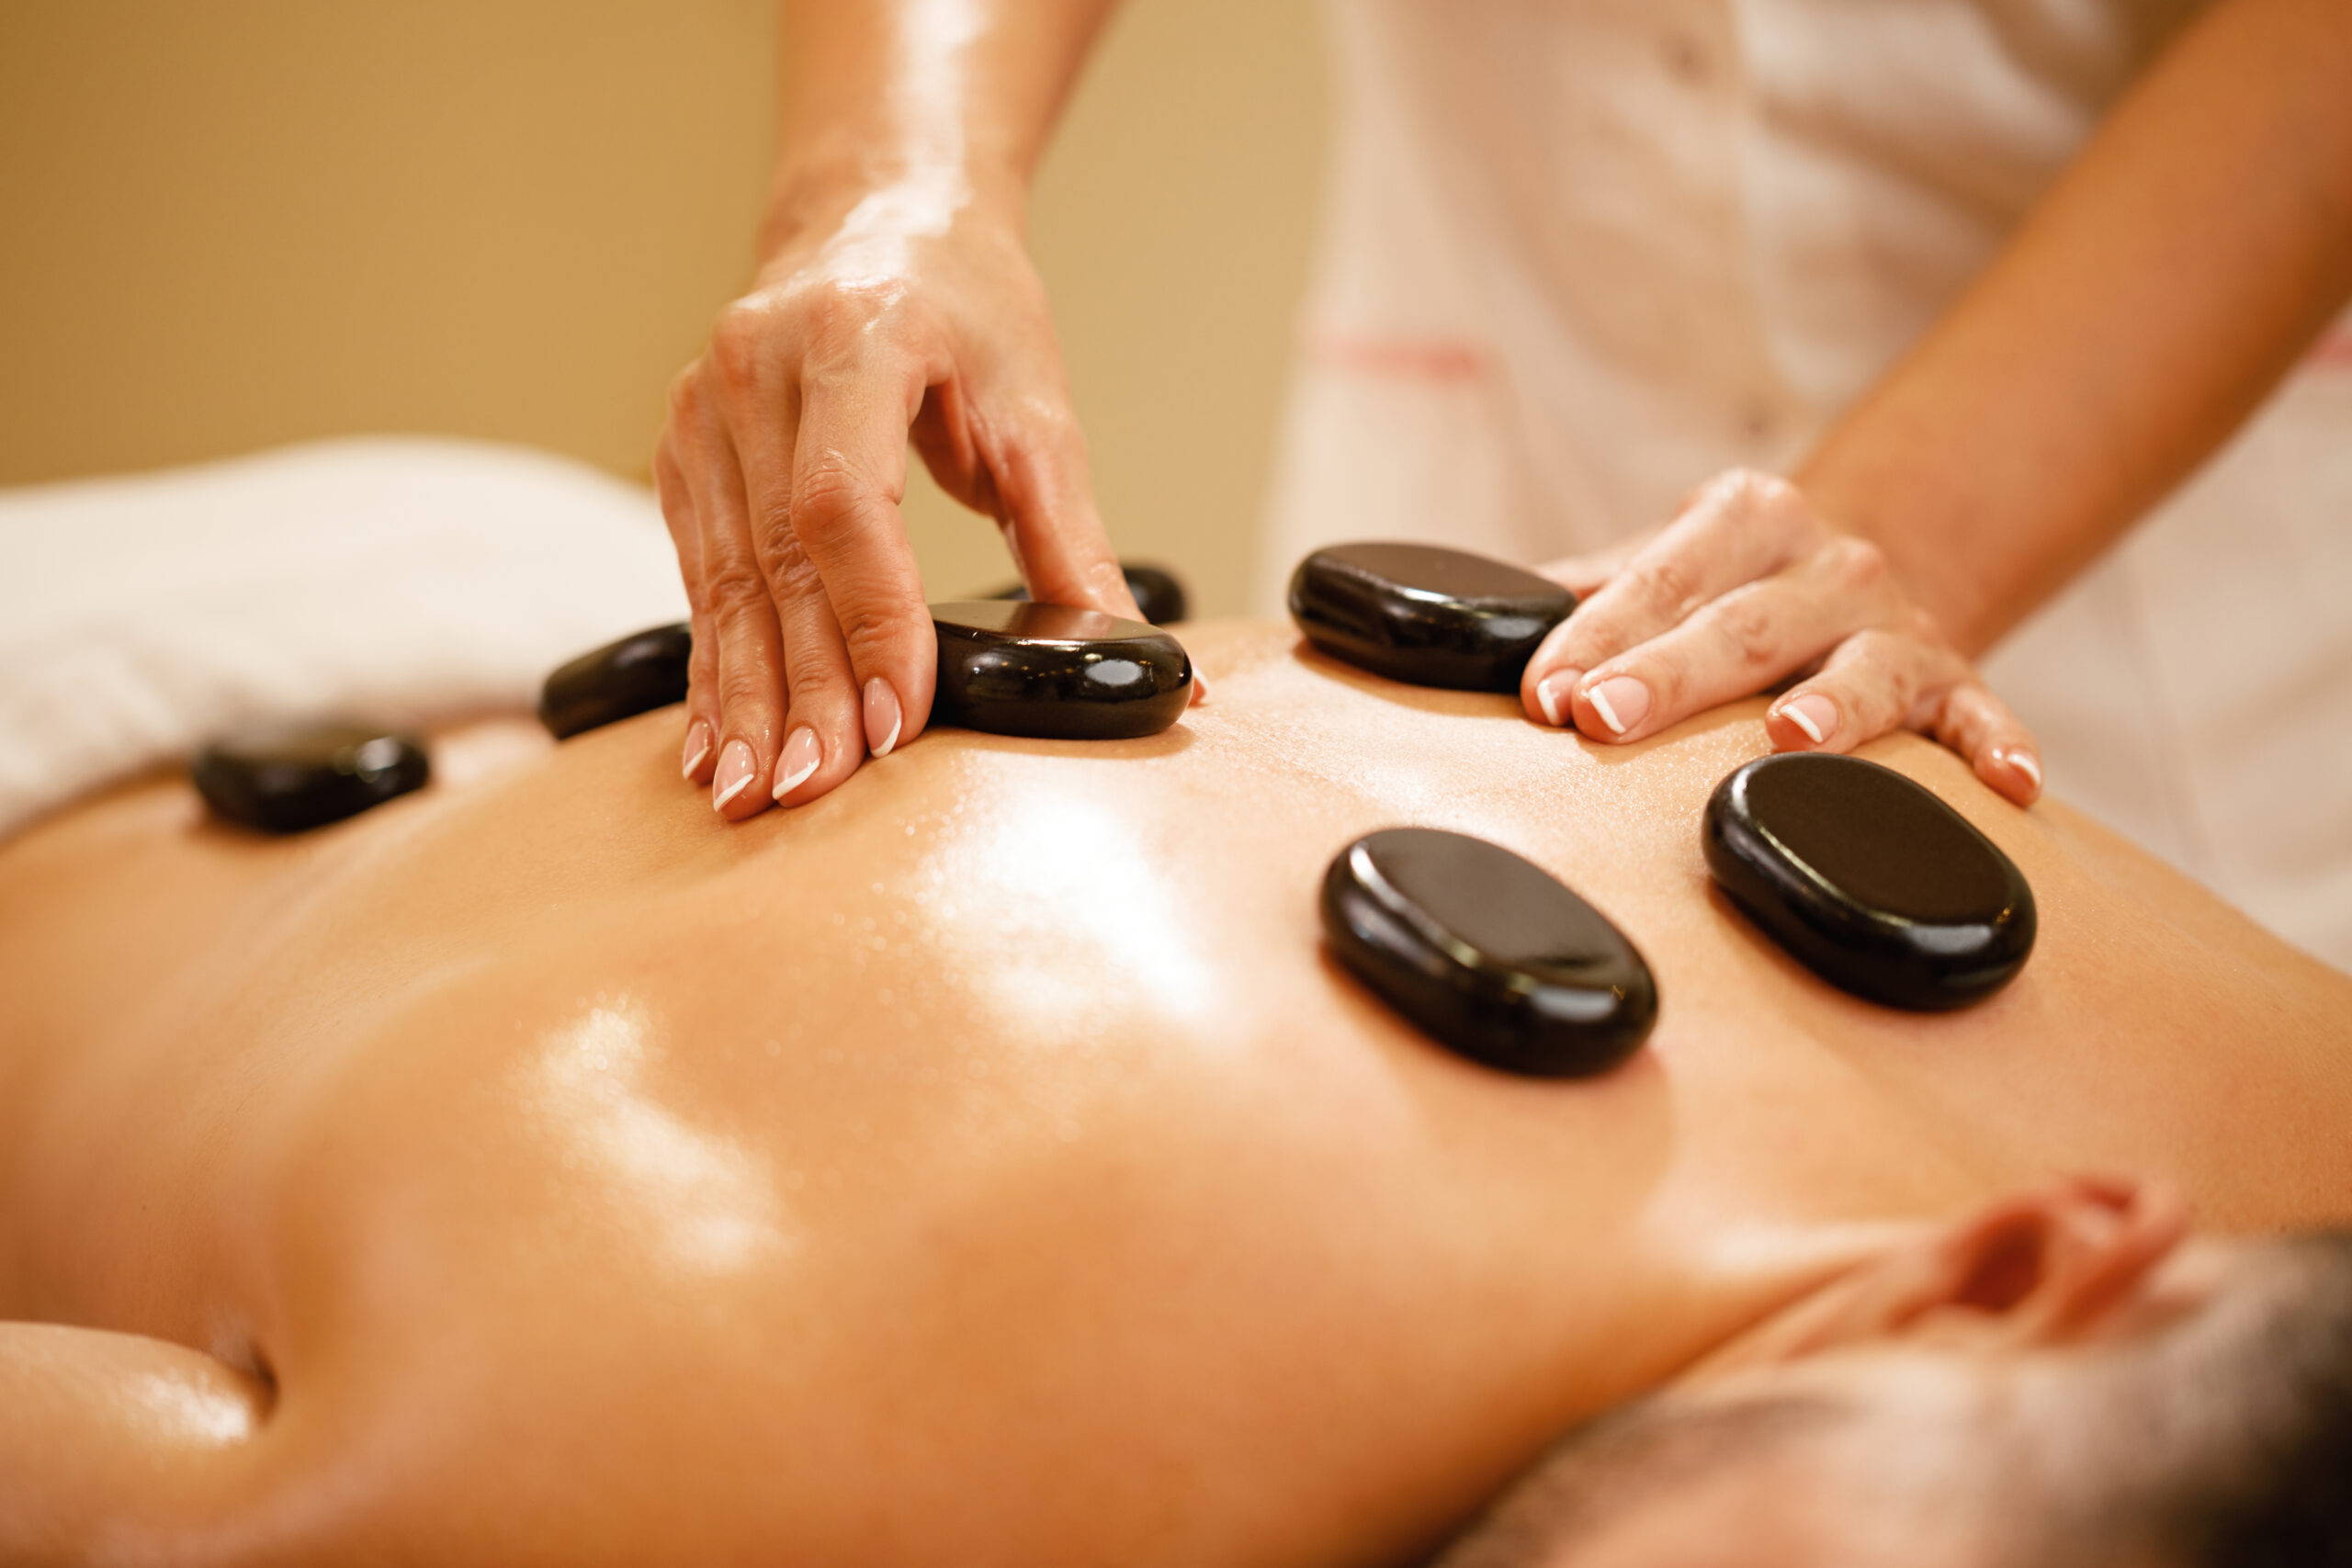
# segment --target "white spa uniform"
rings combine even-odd
[[[1350,537],[1423,537],[1528,562],[1580,551],[1667,519],[1694,484],[1733,464],[1784,471],[1962,291],[2195,5],[2165,0],[1327,0],[1340,114],[1320,254],[1304,311],[1259,577],[1261,609],[1278,613],[1289,568],[1313,547]],[[2340,323],[2224,454],[1986,661],[1987,675],[2040,738],[2051,787],[2201,879],[2312,953],[2352,968],[2352,333]]]

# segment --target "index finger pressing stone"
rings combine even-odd
[[[1190,606],[1187,592],[1181,579],[1170,570],[1151,564],[1122,561],[1119,568],[1145,621],[1159,626],[1186,619]],[[1032,596],[1026,584],[1015,583],[989,596],[1003,600],[1029,600]]]
[[[1577,598],[1568,589],[1521,568],[1467,552],[1415,544],[1372,542],[1330,547],[1309,554],[1295,571],[1289,589],[1289,609],[1301,631],[1318,650],[1391,679],[1430,687],[1511,693],[1545,635],[1576,607]]]
[[[2033,896],[2018,866],[1966,818],[1910,778],[1876,763],[1840,754],[1795,751],[1743,764],[1716,787],[1704,812],[1703,850],[1710,871],[1725,894],[1773,941],[1831,984],[1871,1000],[1914,1010],[1947,1010],[1984,999],[2014,979],[2031,952],[2038,925]]]

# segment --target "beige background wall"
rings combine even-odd
[[[746,275],[772,118],[769,0],[77,0],[0,6],[0,484],[178,463],[322,434],[370,430],[435,431],[534,443],[642,479],[666,381]],[[1173,562],[1210,612],[1239,610],[1309,233],[1323,132],[1321,67],[1308,0],[1128,0],[1086,79],[1040,182],[1033,239],[1057,310],[1106,515],[1122,551]],[[918,482],[910,520],[933,592],[967,589],[1005,574],[994,532]]]

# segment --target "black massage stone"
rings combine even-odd
[[[1983,999],[2012,979],[2029,958],[2037,932],[2033,894],[2015,863],[1957,811],[1902,773],[1857,758],[1819,752],[1765,757],[1742,766],[1716,786],[1704,814],[1704,856],[1725,895],[1781,947],[1831,983],[1874,1002],[1917,1010],[1947,1010]]]
[[[1170,570],[1148,564],[1122,562],[1122,572],[1145,620],[1158,626],[1185,620],[1188,611],[1188,595],[1181,581]],[[1024,601],[1031,597],[1025,585],[1015,584],[990,596],[997,599]]]
[[[345,722],[254,728],[213,741],[198,751],[190,767],[193,783],[212,811],[226,820],[266,832],[288,835],[345,819],[424,785],[430,775],[426,754],[413,739],[374,727]]]
[[[1420,686],[1515,693],[1528,660],[1549,631],[1573,610],[1577,599],[1567,589],[1518,567],[1459,550],[1414,544],[1357,543],[1319,549],[1305,558],[1293,574],[1288,604],[1296,625],[1316,649],[1378,674]]]
[[[1650,1032],[1657,1010],[1655,983],[1642,956],[1610,920],[1542,869],[1494,843],[1450,831],[1408,828],[1379,831],[1351,843],[1330,865],[1322,886],[1321,914],[1328,940],[1340,961],[1375,993],[1437,1042],[1469,1059],[1503,1071],[1540,1077],[1589,1077],[1612,1069],[1637,1050]]]
[[[1085,739],[1131,739],[1158,733],[1177,722],[1190,701],[1193,675],[1187,653],[1173,637],[1150,626],[1087,610],[1019,601],[986,600],[932,604],[939,656],[933,720],[994,733],[1034,738]]]
[[[686,623],[654,627],[620,639],[570,660],[546,678],[537,714],[542,723],[558,740],[648,711],[683,702],[687,695],[691,630]]]

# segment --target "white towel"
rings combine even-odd
[[[323,442],[177,470],[0,491],[0,837],[107,781],[188,754],[214,732],[246,720],[349,716],[404,727],[532,704],[546,672],[574,654],[646,626],[685,616],[675,560],[651,494],[584,466],[544,454],[445,438],[366,437]]]

